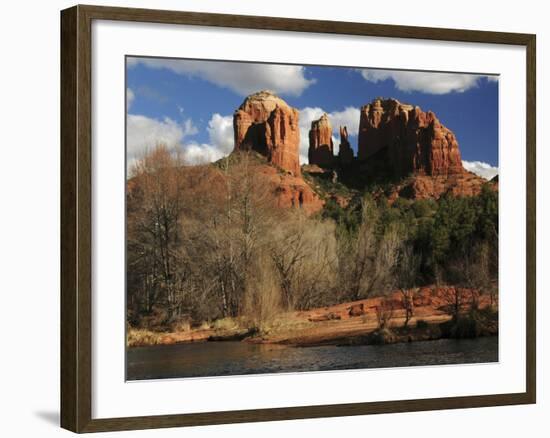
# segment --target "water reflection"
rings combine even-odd
[[[460,340],[444,339],[432,341],[385,345],[353,346],[347,347],[329,346],[298,348],[273,345],[257,345],[240,342],[213,342],[132,348],[127,351],[127,380],[253,374],[287,372],[352,369],[454,364],[498,362],[498,336],[474,339]]]

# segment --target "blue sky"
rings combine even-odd
[[[466,74],[397,71],[341,67],[303,66],[148,58],[127,58],[128,154],[129,161],[142,154],[144,149],[161,142],[173,148],[180,148],[189,162],[213,161],[231,152],[233,145],[232,113],[249,93],[269,88],[300,111],[301,142],[300,153],[302,163],[307,161],[307,131],[312,120],[327,112],[332,123],[336,146],[338,144],[338,125],[346,124],[350,133],[352,145],[356,151],[359,108],[377,97],[391,97],[436,113],[441,122],[454,132],[458,140],[465,166],[488,178],[497,172],[498,162],[498,78]]]

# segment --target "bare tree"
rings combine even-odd
[[[411,245],[407,245],[402,248],[399,259],[398,265],[396,271],[396,281],[398,284],[401,295],[401,300],[402,306],[405,312],[405,318],[404,327],[407,327],[410,320],[414,315],[414,295],[417,284],[417,278],[421,260],[420,256],[414,253],[414,251]]]
[[[369,297],[375,291],[379,294],[384,293],[390,285],[392,272],[397,260],[400,246],[400,239],[398,230],[391,225],[381,237],[377,235],[376,230],[378,218],[373,200],[364,199],[362,206],[362,221],[356,234],[346,231],[341,231],[339,237],[339,261],[341,282],[347,290],[350,299],[355,300]]]
[[[467,270],[469,271],[468,276],[470,282],[468,286],[472,288],[472,290],[477,289],[480,295],[487,293],[489,294],[491,309],[495,304],[498,290],[495,286],[492,277],[494,258],[490,252],[494,251],[488,241],[481,242],[473,248],[473,253],[468,262]],[[472,296],[472,300],[476,299]],[[498,252],[498,246],[496,250]]]
[[[127,199],[128,231],[128,241],[127,245],[129,270],[128,284],[136,288],[131,294],[131,300],[135,300],[137,296],[141,296],[141,306],[147,312],[151,312],[154,305],[160,300],[165,301],[169,319],[179,310],[177,297],[181,271],[177,269],[178,264],[180,236],[179,227],[183,207],[182,194],[182,182],[180,169],[183,164],[179,156],[171,152],[164,145],[159,145],[150,153],[146,155],[134,165],[133,173],[134,177],[128,191]]]
[[[247,278],[254,275],[254,263],[270,240],[270,230],[277,217],[277,213],[270,197],[269,188],[258,172],[250,153],[244,152],[224,158],[217,167],[211,166],[210,180],[208,182],[209,192],[202,195],[200,205],[194,210],[194,217],[189,220],[193,225],[187,228],[194,230],[186,236],[184,248],[194,268],[197,283],[201,284],[201,296],[211,303],[213,318],[218,312],[222,317],[237,316],[242,312],[244,294],[250,282]]]
[[[495,297],[496,289],[494,288],[491,273],[491,257],[489,244],[486,242],[480,242],[468,250],[463,252],[450,263],[448,276],[451,283],[456,285],[458,289],[462,290],[461,294],[469,296],[456,298],[454,301],[462,301],[462,306],[469,305],[470,309],[477,310],[479,307],[479,300],[481,295],[488,291],[492,307]]]
[[[252,262],[253,265],[249,275],[246,280],[246,285],[243,300],[243,306],[242,313],[251,322],[254,327],[263,331],[269,328],[270,324],[274,321],[277,315],[282,311],[281,302],[281,293],[280,286],[275,269],[272,264],[272,260],[268,254],[260,253]]]
[[[459,287],[449,286],[442,289],[441,297],[444,303],[443,307],[448,314],[451,315],[454,320],[458,319],[463,308],[469,301],[464,288]]]
[[[304,233],[305,229],[304,225],[305,219],[300,215],[294,221],[289,224],[285,222],[285,227],[279,227],[275,236],[276,240],[270,249],[271,257],[280,279],[280,285],[282,293],[283,302],[286,309],[290,309],[294,308],[294,284],[299,271],[298,267],[307,255],[308,249]]]
[[[393,318],[394,314],[394,306],[393,301],[383,298],[378,306],[376,306],[376,315],[378,327],[380,329],[384,329],[389,327],[390,323]]]
[[[336,276],[336,243],[334,237],[334,224],[329,221],[322,221],[306,217],[302,211],[298,210],[289,213],[284,220],[274,228],[270,245],[270,254],[279,277],[284,307],[288,310],[297,308],[302,309],[325,304],[327,300],[327,296],[332,294]]]

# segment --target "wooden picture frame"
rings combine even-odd
[[[536,403],[536,243],[535,239],[536,203],[536,154],[535,150],[536,128],[536,79],[535,75],[536,35],[494,32],[295,19],[283,18],[88,6],[76,6],[61,12],[61,427],[76,432],[90,432],[298,419],[508,405]],[[526,50],[526,121],[527,166],[526,307],[526,392],[520,393],[374,402],[169,415],[92,419],[92,290],[91,285],[92,209],[92,158],[91,153],[92,111],[91,71],[92,67],[91,28],[93,20],[106,20],[272,30],[396,38],[402,38],[524,46]]]

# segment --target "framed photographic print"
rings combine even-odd
[[[535,403],[535,35],[75,5],[61,12],[62,219],[61,426],[76,432],[152,428]]]

